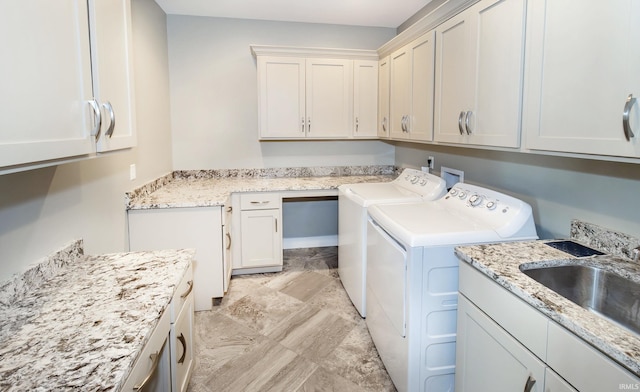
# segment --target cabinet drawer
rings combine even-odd
[[[171,301],[171,323],[175,323],[176,320],[182,309],[189,299],[194,297],[193,292],[193,265],[191,264],[188,269],[181,281],[178,285]]]
[[[276,193],[249,193],[247,194],[241,194],[240,196],[241,210],[273,209],[281,208],[282,199],[281,195]]]

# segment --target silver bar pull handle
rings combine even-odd
[[[160,359],[160,355],[166,343],[165,339],[161,348],[157,352],[150,355],[150,359],[152,360],[152,366],[150,371],[140,384],[134,385],[133,390],[136,391],[140,391],[144,389],[147,383],[151,380],[157,369]]]
[[[102,123],[102,119],[100,107],[95,99],[88,101],[88,102],[91,107],[93,111],[94,117],[94,125],[91,131],[90,135],[95,137],[96,143],[99,139],[100,135],[100,131]]]
[[[278,230],[278,220],[276,217],[275,222],[275,231],[277,234]]]
[[[527,380],[524,387],[524,392],[531,392],[534,385],[535,385],[536,381],[531,375],[530,375]]]
[[[180,298],[185,298],[190,294],[193,289],[193,281],[189,280],[187,283],[189,287],[185,293],[181,294]]]
[[[387,116],[383,117],[382,124],[382,128],[383,132],[386,132],[387,130],[387,117],[385,117]]]
[[[461,111],[458,118],[458,123],[459,131],[461,135],[464,135],[463,120],[465,113],[464,111]]]
[[[228,240],[226,248],[228,251],[231,247],[232,243],[232,241],[230,233],[226,233],[226,236]]]
[[[631,128],[629,118],[630,120],[630,113],[632,108],[636,102],[636,98],[631,94],[629,94],[625,103],[623,114],[623,128],[626,140],[628,141],[635,136]]]
[[[473,112],[471,111],[467,111],[465,115],[465,127],[467,135],[471,135],[472,131],[473,131],[470,126],[470,119],[473,114]]]
[[[303,116],[301,119],[301,132],[304,133],[305,131],[305,120]]]
[[[107,111],[109,113],[110,123],[110,124],[105,134],[108,138],[111,138],[113,134],[115,126],[115,114],[112,105],[108,100],[107,102],[102,105]]]
[[[308,127],[308,131],[310,134],[311,130],[311,120],[309,116],[307,121]]]
[[[355,132],[358,132],[359,122],[358,116],[357,118],[356,116],[355,123]]]
[[[178,359],[177,363],[180,364],[184,363],[185,358],[187,353],[187,347],[186,340],[183,334],[181,333],[177,338],[182,345],[183,347],[183,351],[182,356]]]

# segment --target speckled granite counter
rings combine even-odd
[[[162,312],[170,302],[177,284],[184,275],[194,255],[192,250],[175,250],[111,254],[96,256],[82,256],[82,241],[77,241],[25,273],[0,285],[0,390],[17,391],[81,390],[90,391],[115,391],[120,390],[142,349],[156,326]]]
[[[577,305],[520,272],[520,265],[525,264],[529,267],[539,267],[553,265],[579,264],[599,267],[610,270],[636,281],[640,282],[640,266],[623,257],[607,255],[577,258],[544,244],[549,241],[536,241],[532,242],[517,242],[489,245],[464,246],[456,248],[457,256],[544,314],[616,361],[640,377],[640,340],[639,336],[600,317]],[[583,244],[593,247],[594,242],[603,242],[607,236],[602,236],[602,228],[574,220],[572,224],[571,234],[573,239],[580,239]],[[640,239],[622,234],[618,235],[609,233],[608,237],[614,239],[627,238],[626,245],[631,244],[635,247],[640,243]],[[617,249],[611,244],[604,244],[599,250],[604,251],[603,247],[620,254],[628,254],[628,250]],[[600,233],[597,239],[588,235],[591,233]]]
[[[126,209],[141,209],[187,207],[197,207],[223,205],[232,192],[242,192],[328,190],[334,189],[343,184],[370,182],[386,182],[395,179],[395,169],[391,166],[368,166],[364,167],[339,167],[260,169],[231,170],[181,171],[173,172],[126,194]]]

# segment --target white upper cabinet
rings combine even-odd
[[[130,0],[89,0],[90,14],[90,28],[93,82],[94,97],[101,110],[101,125],[97,139],[97,152],[103,152],[131,147],[136,145],[133,70]]]
[[[133,134],[133,85],[131,80],[130,13],[130,0],[56,0],[27,0],[23,1],[5,1],[0,4],[0,44],[4,55],[0,67],[0,172],[9,172],[62,162],[66,159],[87,156],[99,151],[128,147],[136,143]],[[109,141],[104,135],[111,127],[113,134]],[[96,112],[92,109],[91,102],[95,103]],[[111,102],[112,112],[107,102]]]
[[[447,21],[436,28],[435,134],[434,139],[439,142],[460,143],[504,147],[520,147],[521,106],[522,98],[526,8],[525,0],[483,0]]]
[[[353,119],[352,134],[354,138],[376,138],[378,130],[377,114],[378,112],[378,62],[374,60],[355,60],[353,63],[353,101],[354,105],[353,112]]]
[[[254,45],[250,47],[257,59],[259,130],[260,139],[330,139],[375,138],[377,134],[378,60],[376,51],[337,49],[276,47]]]
[[[349,136],[351,127],[351,120],[353,112],[353,62],[349,60],[331,59],[306,59],[306,136],[312,138],[345,138]]]
[[[378,130],[377,134],[379,138],[389,138],[390,118],[390,63],[389,56],[387,56],[379,60],[378,69],[378,122],[377,126]]]
[[[9,170],[17,165],[89,154],[95,150],[90,136],[91,124],[90,110],[87,102],[92,96],[90,51],[86,1],[66,0],[24,0],[0,2],[0,46],[4,55],[0,65],[0,170]]]
[[[433,30],[418,38],[390,55],[390,135],[392,139],[424,141],[433,141],[433,103],[434,81],[434,60],[435,36]]]
[[[640,111],[637,103],[627,97],[640,97],[640,3],[636,0],[587,1],[581,0],[543,0],[531,2],[528,33],[527,75],[523,125],[526,138],[526,147],[531,149],[627,157],[640,157]]]

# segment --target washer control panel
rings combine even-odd
[[[446,183],[442,178],[435,176],[429,173],[414,169],[409,168],[405,168],[401,174],[393,181],[398,185],[420,194],[427,196],[431,199],[439,198],[446,193]]]
[[[514,225],[522,219],[528,219],[531,215],[531,207],[526,203],[520,200],[505,194],[489,189],[465,183],[459,183],[454,185],[446,195],[441,200],[447,208],[454,210],[458,210],[471,220],[477,222],[481,222],[497,229],[502,228],[506,230],[510,227]]]

